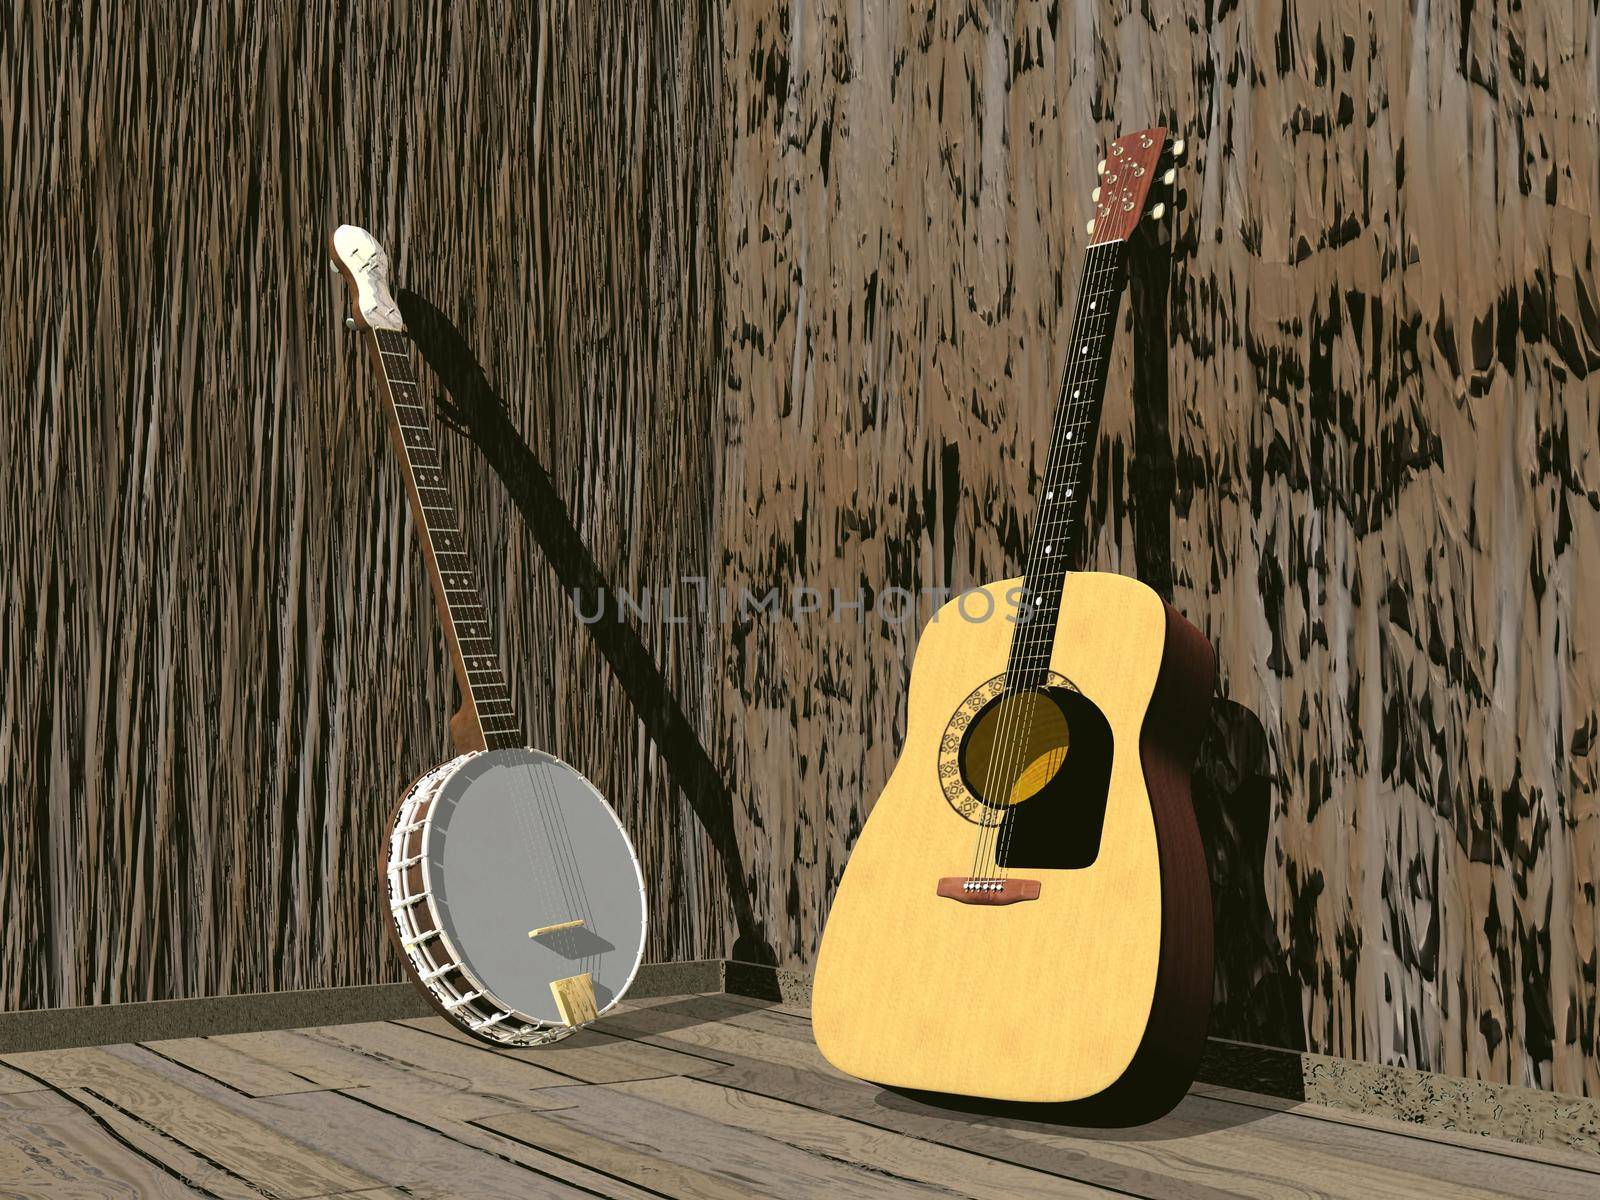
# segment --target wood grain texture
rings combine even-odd
[[[0,1176],[11,1195],[391,1196],[598,1196],[629,1200],[650,1196],[1133,1196],[1156,1200],[1355,1197],[1589,1197],[1600,1169],[1594,1155],[1522,1146],[1218,1089],[1188,1095],[1174,1112],[1143,1129],[1115,1132],[1023,1119],[979,1118],[895,1096],[837,1073],[820,1058],[804,1016],[746,998],[699,995],[624,1002],[552,1053],[579,1040],[607,1043],[618,1078],[549,1083],[529,1061],[529,1053],[465,1041],[436,1018],[437,1034],[412,1025],[375,1023],[273,1034],[270,1069],[323,1086],[283,1093],[260,1071],[267,1059],[199,1044],[129,1045],[4,1056],[35,1090],[0,1098]],[[352,1046],[377,1069],[363,1081],[336,1083],[351,1074]],[[326,1189],[329,1178],[365,1178],[361,1187]]]
[[[1190,142],[1170,260],[1136,262],[1096,460],[1090,561],[1147,579],[1217,647],[1222,694],[1196,784],[1218,903],[1218,1034],[1596,1095],[1599,720],[1593,595],[1600,577],[1597,15],[1593,0],[1410,5],[1333,0],[997,6],[813,4],[484,6],[474,11],[319,1],[272,17],[88,1],[6,9],[0,191],[0,597],[0,1007],[17,1008],[397,980],[370,863],[397,790],[446,753],[450,679],[377,413],[320,248],[339,220],[363,221],[393,248],[397,280],[459,328],[550,490],[605,583],[692,596],[679,577],[706,576],[730,595],[809,587],[868,609],[677,624],[657,606],[624,622],[662,685],[642,712],[552,574],[546,547],[477,447],[442,439],[531,738],[577,765],[618,805],[651,880],[652,958],[760,954],[808,967],[845,857],[904,737],[905,676],[932,588],[961,588],[1017,569],[1095,159],[1114,133],[1162,120]]]

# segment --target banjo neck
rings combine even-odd
[[[475,567],[471,560],[428,413],[419,396],[410,340],[400,313],[388,291],[388,257],[365,231],[342,225],[332,238],[335,266],[351,283],[354,326],[361,330],[381,382],[390,438],[400,460],[404,485],[463,703],[450,724],[456,751],[521,747],[526,742],[502,669]]]

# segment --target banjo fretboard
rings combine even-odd
[[[427,561],[441,620],[456,663],[457,675],[488,749],[521,747],[525,740],[501,666],[493,633],[448,484],[428,412],[420,399],[408,335],[398,330],[373,327],[368,334],[386,386],[393,439],[401,455],[407,490]]]

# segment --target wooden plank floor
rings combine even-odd
[[[805,1013],[735,996],[707,995],[630,1001],[586,1032],[550,1048],[503,1052],[474,1044],[435,1018],[17,1054],[0,1057],[0,1197],[535,1197],[869,1197],[1363,1197],[1593,1197],[1600,1194],[1600,1158],[1434,1131],[1199,1084],[1167,1119],[1137,1130],[1106,1131],[952,1114],[837,1074],[816,1054]]]

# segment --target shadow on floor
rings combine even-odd
[[[611,669],[723,862],[738,934],[732,957],[769,965],[777,957],[753,911],[749,882],[734,831],[732,794],[641,637],[620,615],[620,606],[603,602],[613,592],[574,524],[567,507],[542,463],[520,436],[504,399],[494,390],[464,337],[452,322],[425,298],[402,288],[397,298],[413,342],[444,388],[436,409],[441,421],[473,441],[498,477],[554,570],[564,592],[577,597],[583,612],[599,611],[599,617],[583,625]]]
[[[613,1026],[647,1030],[652,1035],[664,1035],[676,1030],[719,1023],[727,1018],[765,1009],[770,1005],[742,999],[735,1001],[712,995],[700,995],[661,1004],[649,1004],[601,1017],[592,1027],[600,1032],[606,1032],[609,1024]]]
[[[886,1088],[876,1096],[877,1105],[898,1112],[955,1121],[988,1128],[1049,1133],[1069,1133],[1076,1138],[1113,1140],[1121,1143],[1166,1141],[1191,1137],[1200,1133],[1246,1125],[1276,1114],[1269,1110],[1188,1094],[1169,1114],[1140,1124],[1135,1118],[1087,1100],[1060,1104],[1016,1103]]]

